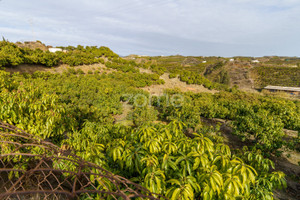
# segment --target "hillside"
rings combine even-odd
[[[25,42],[17,42],[15,43],[18,47],[23,48],[27,48],[33,50],[39,49],[43,51],[47,51],[50,46],[46,46],[46,45],[39,41],[33,42],[35,41],[29,41]]]
[[[258,58],[260,63],[253,63],[253,58],[235,58],[231,62],[229,58],[213,57],[185,57],[181,56],[159,57],[149,57],[131,56],[123,59],[106,47],[62,47],[66,52],[51,53],[37,49],[22,48],[7,41],[1,41],[0,46],[0,63],[3,68],[0,72],[0,121],[12,129],[0,127],[2,137],[0,149],[1,156],[6,156],[1,162],[0,170],[5,171],[7,166],[13,171],[32,174],[32,169],[53,169],[62,173],[58,177],[79,177],[76,163],[68,161],[68,156],[93,164],[93,168],[88,168],[83,171],[89,184],[96,187],[103,193],[91,196],[95,199],[106,199],[110,191],[119,191],[123,197],[127,195],[126,184],[117,185],[114,178],[121,179],[121,183],[129,183],[146,194],[152,194],[156,198],[163,196],[169,199],[206,199],[210,200],[237,199],[271,199],[296,200],[300,198],[299,182],[300,178],[300,101],[270,95],[258,92],[246,92],[234,86],[253,91],[256,87],[258,79],[254,69],[273,62],[279,68],[299,69],[293,66],[298,60],[287,61],[282,63],[272,58]],[[13,187],[19,199],[27,199],[26,193],[36,181],[39,174],[23,179],[19,177],[19,173],[11,173],[0,178],[15,186],[20,182],[28,187]],[[38,144],[46,144],[56,148],[55,156],[62,156],[63,162],[53,159],[43,163],[48,166],[40,166],[32,159],[28,162],[28,155],[37,155],[42,158],[50,155]],[[75,180],[71,188],[68,184],[64,190],[78,191],[77,198],[90,198],[83,190],[77,190]],[[47,176],[40,174],[44,178],[48,189],[55,185],[53,176]],[[107,170],[108,178],[93,172],[94,168]],[[2,186],[0,195],[12,197],[10,190]],[[16,139],[15,130],[27,135],[27,139]],[[36,146],[32,147],[31,137],[36,141]]]
[[[193,57],[175,56],[153,57],[142,57],[133,55],[125,58],[129,60],[134,60],[139,63],[151,66],[152,69],[159,71],[159,70],[171,73],[179,74],[183,70],[189,71],[201,74],[212,81],[222,83],[231,86],[231,87],[235,85],[242,89],[253,91],[253,89],[260,89],[268,85],[272,85],[296,87],[300,87],[300,58],[280,57],[263,57],[259,58],[245,57],[235,57],[231,62],[229,58],[215,57]]]
[[[149,57],[145,56],[131,55],[122,60],[122,62],[128,61],[127,66],[149,69],[156,74],[161,75],[166,72],[170,73],[171,78],[178,75],[181,80],[190,84],[196,83],[188,72],[192,72],[194,78],[196,73],[201,75],[211,81],[217,83],[223,84],[232,87],[236,85],[241,89],[252,91],[255,89],[260,89],[268,85],[300,87],[300,58],[278,57],[264,57],[260,58],[242,57],[236,57],[231,59],[219,57],[197,57],[171,56]],[[59,52],[52,54],[47,51],[48,47],[39,41],[33,42],[18,43],[14,44],[3,41],[0,56],[0,66],[17,66],[22,64],[37,65],[42,65],[47,67],[51,67],[65,64],[70,66],[87,65],[99,63],[104,64],[106,57],[111,62],[121,64],[119,57],[108,48],[104,47],[97,48],[93,47],[84,48],[79,45],[76,47],[59,47],[67,52]],[[9,57],[6,57],[7,53],[14,51],[16,52]],[[110,68],[115,68],[116,66],[111,65]],[[209,83],[207,88],[211,87]]]

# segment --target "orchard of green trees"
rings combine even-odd
[[[43,55],[53,55],[52,62],[61,62],[76,65],[94,60],[105,63],[108,68],[117,69],[110,74],[84,74],[67,71],[63,73],[36,72],[31,74],[8,73],[0,69],[0,121],[9,123],[60,146],[66,146],[76,154],[84,159],[144,186],[152,192],[163,195],[172,200],[195,199],[215,200],[234,199],[254,200],[259,199],[273,199],[273,190],[286,188],[285,173],[275,170],[275,164],[269,159],[270,155],[278,154],[279,150],[284,147],[294,148],[299,146],[299,138],[295,138],[291,146],[283,140],[283,127],[300,132],[300,102],[254,94],[249,94],[209,81],[200,75],[184,71],[180,74],[180,79],[189,83],[202,84],[209,88],[219,89],[221,91],[215,94],[203,93],[184,93],[174,90],[167,90],[163,96],[152,98],[150,94],[138,88],[163,83],[159,78],[161,68],[151,67],[156,73],[152,74],[140,73],[136,68],[145,66],[121,58],[106,48],[80,47],[74,48],[68,47],[69,52],[65,54],[61,53],[39,52]],[[29,62],[39,50],[24,50],[4,41],[0,47],[0,61],[3,66],[16,65]],[[230,121],[235,134],[249,145],[241,149],[232,149],[224,143],[222,135],[217,127],[210,127],[203,123],[203,119],[220,118]],[[133,106],[130,115],[131,125],[124,125],[116,122],[115,116],[123,113],[122,101]],[[184,99],[180,106],[169,103],[168,96],[179,95]],[[41,64],[43,56],[36,63]],[[136,101],[146,101],[145,105]]]
[[[293,87],[300,87],[300,67],[290,67],[270,66],[259,66],[261,67],[256,67],[253,69],[258,75],[259,76],[257,81],[260,86],[264,87],[270,85],[288,86]]]
[[[295,87],[300,87],[300,58],[296,57],[278,57],[276,56],[260,58],[248,57],[234,57],[236,63],[228,62],[228,58],[218,57],[205,57],[183,56],[177,55],[175,56],[139,57],[134,57],[145,67],[149,68],[155,73],[160,74],[166,72],[170,73],[170,78],[175,78],[177,75],[183,81],[189,84],[205,84],[210,88],[218,89],[219,90],[229,85],[230,83],[230,73],[227,72],[231,70],[230,64],[235,64],[254,67],[248,69],[251,73],[256,84],[254,85],[258,88],[262,88],[268,85],[275,85]],[[259,63],[253,63],[252,60],[255,60],[259,58]],[[222,83],[218,85],[215,83]],[[209,81],[214,83],[208,83]]]
[[[111,59],[118,58],[119,56],[106,47],[101,47],[99,48],[94,46],[90,47],[89,46],[85,47],[79,45],[75,47],[70,46],[63,49],[68,51],[66,53],[62,52],[51,53],[51,52],[38,49],[33,50],[28,48],[20,48],[15,44],[5,40],[2,41],[0,41],[0,67],[8,67],[15,66],[23,64],[38,64],[43,65],[47,67],[51,67],[56,66],[59,64],[67,64],[71,66],[76,66],[85,64],[104,63],[103,58]]]
[[[147,78],[142,76],[138,79],[132,79],[131,73],[118,72],[114,74],[84,75],[37,73],[31,75],[11,74],[1,71],[0,80],[0,120],[7,122],[59,145],[66,145],[78,155],[85,159],[144,186],[153,192],[164,195],[170,199],[272,199],[274,189],[285,187],[286,183],[284,173],[273,171],[274,165],[264,154],[264,150],[276,150],[280,145],[283,126],[295,129],[299,129],[299,104],[289,103],[283,100],[257,99],[252,103],[243,93],[234,93],[226,92],[214,95],[208,94],[185,94],[186,101],[182,107],[173,107],[165,104],[163,96],[159,104],[154,101],[152,107],[135,107],[133,116],[134,126],[126,126],[115,123],[114,116],[122,112],[121,100],[126,101],[126,94],[136,95],[141,94],[148,96],[146,92],[136,89],[140,82],[147,82]],[[221,137],[214,134],[217,130],[202,125],[200,116],[211,118],[217,117],[234,120],[237,134],[247,138],[248,134],[254,134],[257,146],[251,150],[245,149],[234,151],[224,144]],[[280,105],[284,105],[285,112],[291,112],[290,119],[280,115],[282,111]],[[193,138],[186,136],[185,132],[187,128],[194,128]],[[153,122],[158,120],[167,122],[165,123]],[[271,109],[269,103],[278,110]],[[195,127],[200,124],[202,126],[196,130]],[[267,103],[261,105],[262,100]],[[262,116],[271,116],[266,119]]]

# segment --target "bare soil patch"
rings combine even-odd
[[[37,71],[48,71],[51,69],[41,65],[33,65],[23,64],[21,65],[15,66],[13,67],[9,67],[5,68],[5,71],[12,73],[20,72],[21,73],[29,73],[31,74]]]
[[[64,64],[54,68],[49,69],[50,72],[61,73],[68,70],[70,68],[74,68],[76,70],[80,69],[86,74],[88,74],[90,70],[92,72],[99,71],[101,73],[107,72],[108,73],[112,73],[110,72],[115,71],[117,70],[109,69],[103,64],[97,63],[98,64],[87,65],[83,65],[71,67],[68,65]]]
[[[163,95],[164,91],[167,89],[178,89],[183,92],[187,92],[202,93],[200,92],[215,93],[219,91],[215,90],[210,90],[201,85],[189,84],[191,85],[189,85],[184,82],[180,81],[178,77],[170,79],[168,73],[166,73],[159,77],[165,81],[165,84],[161,85],[153,85],[142,88],[144,90],[148,92],[152,95],[154,95],[158,96]],[[152,73],[147,70],[143,69],[142,68],[141,72],[148,73]]]
[[[133,106],[131,105],[127,102],[121,102],[122,106],[122,114],[119,115],[115,115],[114,118],[114,123],[116,123],[126,126],[133,126],[134,124],[133,125],[133,120],[129,119],[129,115],[132,110],[133,110]]]
[[[117,70],[111,69],[109,69],[103,64],[98,63],[98,64],[87,65],[73,66],[72,67],[68,65],[64,64],[54,67],[49,68],[42,65],[32,65],[24,64],[12,67],[9,67],[5,69],[5,71],[13,73],[17,72],[24,73],[29,73],[31,74],[37,71],[47,72],[56,73],[63,73],[63,72],[68,70],[68,69],[72,68],[76,70],[80,69],[86,74],[90,73],[88,72],[90,71],[94,73],[96,71],[98,71],[100,73],[105,73],[103,72],[110,73]]]
[[[114,116],[115,120],[115,122],[120,122],[128,119],[127,118],[127,117],[130,112],[131,111],[132,111],[133,106],[129,104],[127,103],[129,102],[121,102],[122,104],[122,110],[123,110],[122,114],[118,115],[116,115]]]

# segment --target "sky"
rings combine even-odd
[[[25,0],[0,0],[0,35],[11,42],[40,40],[47,45],[58,46],[78,45],[107,46],[119,55],[137,54],[142,55],[170,55],[211,56],[268,56],[272,55],[285,56],[300,56],[300,0]]]

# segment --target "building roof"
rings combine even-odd
[[[60,48],[51,47],[51,48],[48,49],[51,50],[49,49],[55,50],[63,50]]]
[[[296,92],[294,91],[300,92],[300,87],[289,87],[275,86],[267,86],[263,89],[274,90],[288,91],[292,91]]]
[[[54,52],[60,51],[64,51],[60,48],[49,48],[48,50],[51,52],[56,53]]]

